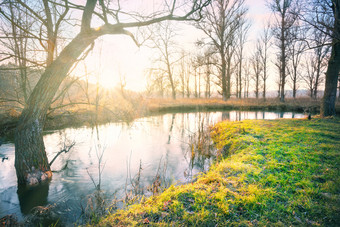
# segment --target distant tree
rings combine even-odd
[[[280,99],[281,95],[281,91],[282,85],[281,87],[282,78],[282,74],[280,73],[282,68],[281,62],[280,58],[281,59],[280,55],[276,54],[276,62],[275,60],[274,64],[277,69],[279,73],[279,76],[275,78],[275,83],[277,86],[277,98]]]
[[[250,74],[251,76],[251,68],[250,61],[248,60],[246,60],[243,67],[244,76],[243,80],[244,86],[243,84],[244,90],[244,98],[248,98],[249,96],[250,78],[251,80]]]
[[[291,35],[290,39],[290,44],[288,47],[289,56],[288,65],[288,73],[290,77],[292,86],[292,93],[294,100],[296,97],[296,95],[298,87],[298,83],[301,77],[300,72],[301,59],[307,47],[305,41],[304,43],[305,38],[304,38],[306,31],[302,29],[299,25],[296,25],[290,29],[290,33]]]
[[[155,93],[159,96],[163,98],[166,90],[166,83],[167,85],[166,78],[163,74],[163,71],[160,70],[156,68],[157,69],[150,69],[148,70],[147,79],[147,87],[148,93]]]
[[[311,92],[310,94],[311,98],[317,99],[317,93],[321,83],[324,81],[324,74],[326,70],[327,64],[328,59],[331,46],[330,45],[326,45],[329,40],[329,37],[315,28],[311,30],[310,38],[312,36],[313,47],[308,55],[306,64],[307,70],[306,78],[304,78],[308,85],[309,89]]]
[[[170,22],[168,21],[161,23],[157,24],[153,29],[153,33],[154,35],[152,39],[151,38],[152,44],[151,48],[157,49],[159,55],[155,58],[155,63],[163,73],[166,77],[169,83],[171,90],[172,98],[176,100],[176,93],[177,85],[175,75],[175,66],[180,60],[180,56],[178,56],[179,52],[176,48],[176,44],[174,40],[176,33]]]
[[[253,71],[252,77],[251,77],[254,82],[255,96],[257,100],[259,98],[260,86],[261,81],[260,81],[263,68],[262,68],[260,52],[261,48],[259,39],[256,44],[256,47],[255,52],[252,56],[250,60],[251,64],[251,67]]]
[[[208,99],[211,95],[211,86],[212,80],[211,82],[212,70],[213,61],[212,57],[214,53],[210,50],[208,49],[203,49],[202,51],[197,53],[195,57],[192,60],[192,65],[194,69],[195,85],[195,90],[194,94],[196,98],[197,97],[200,98],[201,96],[202,91],[201,90],[203,86],[204,88],[204,96]]]
[[[277,64],[279,69],[280,81],[280,101],[283,102],[285,101],[285,89],[287,73],[287,60],[288,62],[287,53],[288,55],[287,49],[289,44],[290,38],[289,39],[291,29],[297,20],[297,14],[296,12],[299,7],[295,0],[271,0],[268,5],[274,14],[275,18],[274,31],[273,29],[275,39],[277,40],[276,46],[278,47],[279,51],[279,58],[278,56],[279,64]]]
[[[189,63],[189,65],[187,65],[186,72],[187,77],[186,78],[186,97],[189,98],[191,94],[191,87],[190,89],[191,85],[190,87],[191,82],[190,84],[191,72],[192,67]],[[189,61],[187,58],[187,62]]]
[[[319,78],[317,79],[316,73],[317,75],[317,64],[315,59],[315,55],[313,53],[309,53],[305,55],[305,74],[303,77],[303,79],[305,82],[309,91],[309,94],[311,98],[315,98],[314,97],[315,84],[317,84],[321,82],[321,78]]]
[[[206,98],[210,98],[211,94],[211,84],[212,68],[211,70],[212,62],[212,53],[210,51],[206,50],[204,54],[205,66],[205,81],[206,85],[205,88],[205,96]]]
[[[182,95],[183,99],[187,93],[190,97],[190,84],[189,86],[190,78],[190,73],[189,68],[190,64],[189,64],[187,55],[188,55],[183,49],[181,53],[181,58],[179,66],[180,91]]]
[[[247,41],[247,37],[250,26],[248,22],[244,20],[238,28],[236,37],[237,39],[236,49],[236,53],[237,63],[238,69],[236,73],[236,97],[241,99],[242,95],[242,76],[243,68],[244,50],[245,44]]]
[[[199,98],[200,94],[200,68],[202,65],[202,57],[199,55],[197,55],[192,57],[191,62],[193,72],[194,80],[194,96],[195,98]]]
[[[182,6],[180,10],[178,8],[178,2],[174,0],[172,5],[166,7],[166,10],[153,13],[150,15],[139,15],[135,13],[124,12],[119,4],[115,6],[109,3],[104,5],[104,1],[100,0],[97,7],[97,0],[88,0],[85,5],[79,5],[66,1],[53,1],[41,0],[45,14],[43,17],[36,13],[40,7],[35,3],[29,2],[25,3],[19,0],[19,5],[14,9],[21,12],[27,10],[36,18],[37,28],[46,27],[46,39],[41,40],[46,43],[47,53],[46,68],[33,90],[21,115],[17,127],[15,135],[15,162],[16,172],[19,184],[35,184],[50,178],[52,173],[51,173],[45,149],[43,138],[43,128],[46,118],[46,114],[61,83],[67,76],[69,71],[81,55],[87,52],[86,51],[97,38],[106,35],[116,35],[118,34],[130,36],[133,40],[137,42],[135,37],[129,28],[137,28],[146,26],[168,20],[175,20],[180,21],[198,19],[201,17],[200,12],[210,1],[195,1]],[[79,28],[81,29],[76,35],[72,37],[67,45],[57,53],[55,51],[56,45],[55,38],[58,36],[54,29],[63,22],[70,8],[82,11],[82,15]],[[9,21],[13,21],[3,9],[3,5],[12,1],[7,1],[2,3],[1,11],[2,17]],[[29,34],[39,38],[39,31],[31,30]],[[91,28],[92,17],[96,17],[96,28]],[[57,6],[62,9],[52,12],[50,9]],[[183,14],[179,16],[175,15],[179,10]],[[122,16],[125,22],[121,21]],[[53,18],[59,18],[54,21]]]
[[[202,20],[196,26],[205,33],[207,37],[206,43],[210,44],[216,52],[218,56],[218,60],[215,64],[219,72],[219,82],[222,90],[221,92],[223,100],[226,100],[230,98],[231,90],[231,64],[233,53],[234,55],[236,41],[235,38],[235,34],[237,30],[242,24],[241,22],[247,11],[244,5],[244,0],[235,1],[229,0],[215,0],[210,6],[205,8]]]
[[[263,70],[263,72],[261,75],[263,84],[262,88],[263,88],[262,96],[263,94],[263,99],[266,99],[267,84],[267,80],[269,76],[268,71],[268,67],[269,51],[270,43],[272,35],[272,34],[270,31],[270,24],[268,23],[264,28],[262,33],[260,36],[260,42],[261,47],[259,50],[261,62]]]

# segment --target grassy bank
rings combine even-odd
[[[227,122],[221,122],[212,128],[211,136],[216,146],[219,150],[217,160],[207,173],[200,175],[194,183],[177,186],[172,186],[159,195],[147,199],[140,203],[118,211],[101,220],[100,225],[180,225],[221,226],[232,225],[236,226],[263,225],[273,226],[310,225],[335,226],[340,223],[340,118],[335,119],[289,120]]]

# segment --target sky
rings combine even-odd
[[[112,88],[118,85],[121,77],[125,77],[126,83],[126,88],[132,90],[141,91],[145,90],[146,82],[146,70],[152,66],[151,61],[155,53],[153,50],[146,46],[137,47],[130,37],[122,35],[108,35],[102,37],[96,41],[95,47],[92,53],[87,57],[86,62],[89,71],[90,71],[98,78],[101,85],[107,88]],[[268,8],[265,4],[266,0],[246,0],[246,4],[249,8],[248,15],[252,25],[249,31],[248,43],[250,49],[252,43],[260,32],[263,27],[264,23],[270,17],[270,12]],[[177,41],[184,49],[189,50],[195,48],[194,42],[204,34],[192,26],[182,23],[175,22],[178,29]],[[141,9],[143,11],[152,9],[157,11],[157,0],[143,0],[140,5],[131,6]],[[80,64],[77,70],[78,74],[82,74],[82,67]],[[94,82],[95,78],[90,81]]]

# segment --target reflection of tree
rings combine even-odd
[[[230,120],[230,112],[222,112],[222,121],[225,120]]]
[[[241,111],[236,111],[236,119],[237,121],[241,121],[242,119],[241,115]]]
[[[193,175],[197,172],[201,172],[205,171],[207,164],[209,164],[212,156],[212,147],[210,144],[211,140],[210,139],[210,132],[209,128],[210,120],[210,113],[195,113],[194,131],[190,131],[190,134],[186,136],[189,138],[188,145],[185,149],[181,148],[184,153],[184,157],[187,162],[188,166],[184,171],[184,176],[188,182],[189,181],[192,180]]]
[[[34,187],[27,187],[19,184],[18,187],[17,193],[18,195],[21,212],[26,215],[29,214],[32,209],[33,208],[37,206],[44,206],[48,204],[47,198],[48,196],[49,187],[49,183],[45,183]]]
[[[172,118],[171,125],[169,131],[168,141],[167,144],[170,144],[172,134],[174,122],[175,120],[175,115],[177,114],[172,114]]]

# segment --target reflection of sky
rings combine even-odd
[[[75,141],[76,145],[72,151],[59,157],[52,166],[52,170],[56,171],[49,186],[47,202],[51,204],[57,203],[60,215],[72,222],[77,220],[80,214],[80,201],[85,201],[86,196],[94,192],[94,185],[91,180],[90,175],[97,184],[98,182],[98,158],[103,151],[103,157],[101,165],[103,170],[101,187],[111,199],[116,190],[118,196],[123,195],[127,177],[128,170],[132,179],[138,172],[140,161],[142,165],[142,173],[141,184],[146,186],[151,184],[158,171],[162,173],[167,180],[173,182],[184,182],[188,180],[183,172],[197,174],[210,161],[197,159],[198,163],[194,164],[194,169],[189,169],[190,159],[187,142],[188,137],[197,131],[203,121],[205,126],[223,120],[261,119],[292,118],[292,113],[257,112],[235,111],[228,112],[188,113],[168,114],[138,119],[129,125],[122,123],[112,123],[98,126],[99,137],[95,128],[84,127],[76,129],[72,128],[50,132],[44,136],[46,150],[50,161],[61,148],[64,142],[68,143]],[[1,155],[10,158],[0,163],[0,194],[1,198],[0,217],[10,213],[15,213],[21,218],[20,208],[17,194],[16,177],[14,167],[14,144],[5,144],[0,147]],[[302,117],[302,114],[295,114],[295,117]],[[67,162],[67,168],[61,171],[64,167]],[[130,184],[128,180],[128,188]]]

